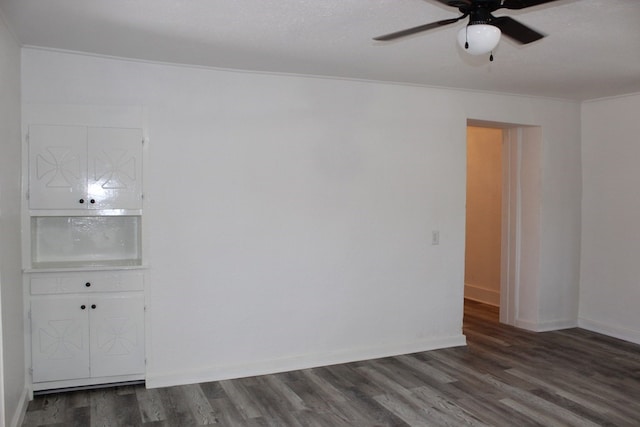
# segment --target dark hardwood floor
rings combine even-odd
[[[242,426],[430,426],[450,425],[533,426],[640,426],[640,346],[579,329],[574,329],[536,334],[499,324],[497,308],[467,301],[465,305],[464,330],[468,340],[468,346],[258,377],[148,390],[141,386],[130,386],[38,396],[30,403],[23,426],[184,426],[207,425]]]

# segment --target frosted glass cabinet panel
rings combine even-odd
[[[41,268],[72,268],[110,266],[142,266],[141,239],[141,216],[33,216],[31,220],[31,231],[32,267],[36,269]]]
[[[142,131],[138,129],[71,126],[29,125],[29,209],[140,209],[142,205]]]

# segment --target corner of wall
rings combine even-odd
[[[20,396],[19,402],[13,415],[11,418],[10,427],[18,427],[22,425],[25,417],[28,404],[29,400],[29,391],[25,383],[25,386]]]
[[[638,344],[640,344],[640,330],[634,330],[619,326],[580,317],[578,320],[578,327],[594,332]]]

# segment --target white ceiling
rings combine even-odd
[[[455,43],[456,34],[465,21],[393,42],[374,42],[372,37],[433,21],[458,16],[457,10],[432,0],[0,0],[0,10],[23,45],[68,50],[120,57],[212,67],[386,81],[583,100],[640,91],[640,0],[562,0],[518,11],[500,10],[493,15],[509,15],[548,35],[545,39],[520,47],[504,37],[494,52],[495,61],[467,55]]]

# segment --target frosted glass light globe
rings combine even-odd
[[[496,47],[500,40],[501,33],[500,29],[492,25],[482,24],[473,24],[462,28],[458,33],[457,39],[460,46],[466,52],[473,55],[479,55],[489,53]],[[468,48],[465,48],[465,43],[468,42]]]

